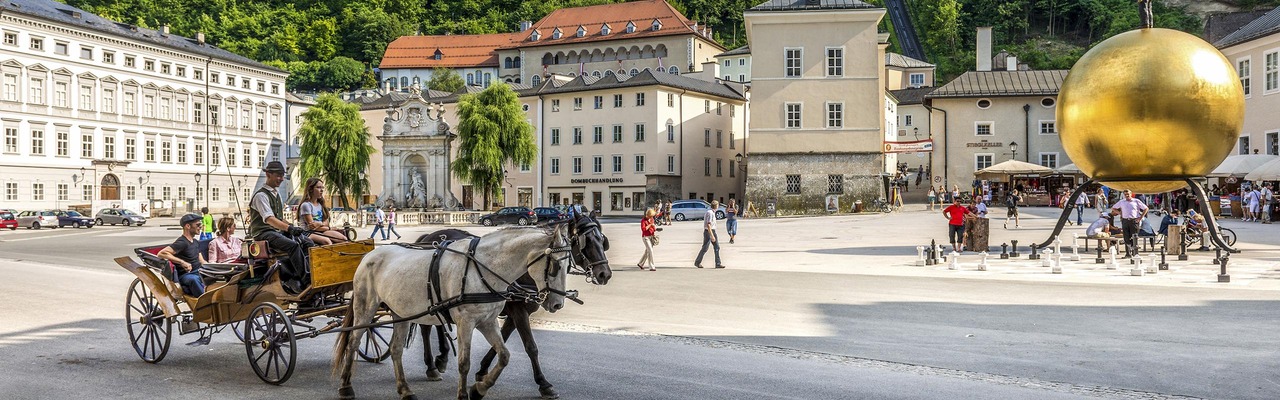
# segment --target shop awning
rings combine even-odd
[[[1055,173],[1053,169],[1039,165],[1015,160],[1009,160],[975,172],[975,176],[979,178],[987,178],[1001,176],[1024,175],[1043,175]]]
[[[1081,170],[1073,163],[1055,169],[1054,172],[1065,175],[1074,175],[1083,174]]]
[[[1256,168],[1244,176],[1245,179],[1251,181],[1273,181],[1280,180],[1280,157],[1274,156],[1270,156],[1275,158]]]
[[[1226,157],[1220,165],[1207,175],[1209,177],[1243,177],[1269,162],[1280,158],[1280,156],[1274,155],[1252,154],[1246,155],[1233,155]]]

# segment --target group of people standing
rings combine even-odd
[[[1266,183],[1262,185],[1251,185],[1241,189],[1241,197],[1243,216],[1242,221],[1249,222],[1260,222],[1264,224],[1270,224],[1272,210],[1277,204],[1277,199],[1270,183]]]
[[[664,221],[666,225],[670,225],[670,202],[659,201],[654,208],[648,208],[640,222],[641,237],[645,250],[636,267],[650,271],[656,271],[653,247],[658,245],[659,241],[657,233],[661,228],[656,227]],[[703,268],[702,261],[709,248],[714,251],[715,268],[725,268],[720,256],[720,246],[717,231],[717,219],[716,212],[721,204],[716,200],[712,200],[709,209],[703,214],[702,232],[703,240],[702,245],[694,264],[695,268]],[[729,243],[733,244],[736,240],[738,217],[743,214],[734,199],[730,199],[724,211],[726,222],[726,232],[729,236]]]

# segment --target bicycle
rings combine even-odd
[[[1201,243],[1202,246],[1207,244],[1202,243],[1204,236],[1205,228],[1192,228],[1188,229],[1188,234],[1184,234],[1182,237],[1188,248],[1197,243]],[[1227,246],[1234,246],[1237,240],[1237,235],[1233,230],[1223,227],[1219,227],[1219,229]]]
[[[877,199],[873,201],[871,209],[884,213],[889,213],[894,211],[897,207],[889,203],[888,203],[886,199],[882,197]]]

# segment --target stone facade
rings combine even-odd
[[[826,205],[827,196],[833,194],[838,195],[841,212],[848,211],[855,201],[861,200],[865,207],[876,199],[884,197],[883,179],[877,173],[883,161],[880,154],[852,153],[819,153],[802,155],[755,153],[748,164],[747,178],[747,196],[759,212],[764,213],[768,202],[775,201],[778,215],[809,214],[827,214]],[[799,176],[799,193],[788,193],[788,175]],[[829,185],[832,175],[840,175],[841,187],[835,189]]]

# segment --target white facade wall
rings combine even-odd
[[[0,207],[21,209],[66,208],[72,205],[89,205],[95,210],[127,202],[148,199],[166,201],[161,208],[196,209],[207,202],[197,200],[196,172],[205,175],[210,154],[196,154],[199,148],[207,153],[217,145],[223,157],[234,154],[235,159],[210,168],[213,173],[208,185],[219,188],[218,197],[206,203],[215,211],[237,210],[232,194],[242,196],[255,187],[264,159],[283,159],[284,109],[284,72],[194,54],[14,14],[0,15],[0,27],[5,41],[0,43],[0,132],[6,141],[0,151]],[[209,121],[209,106],[217,110],[218,122],[210,127],[207,147],[204,121]],[[118,199],[100,186],[113,179],[119,182]],[[216,74],[219,81],[210,82],[206,97],[205,81]]]
[[[718,57],[719,67],[719,78],[728,81],[743,83],[749,83],[751,79],[751,54],[741,54],[732,56]]]
[[[425,91],[428,83],[433,75],[433,68],[398,68],[394,69],[381,69],[382,85],[384,89],[395,91],[407,91],[410,86],[416,83]],[[477,67],[463,67],[449,68],[461,76],[463,80],[472,86],[487,87],[490,83],[500,81],[497,67],[479,66]]]
[[[1280,33],[1274,33],[1221,49],[1222,53],[1233,63],[1243,86],[1247,85],[1245,96],[1245,119],[1240,136],[1231,154],[1253,154],[1256,149],[1258,154],[1280,154],[1280,116],[1274,111],[1280,108]]]

